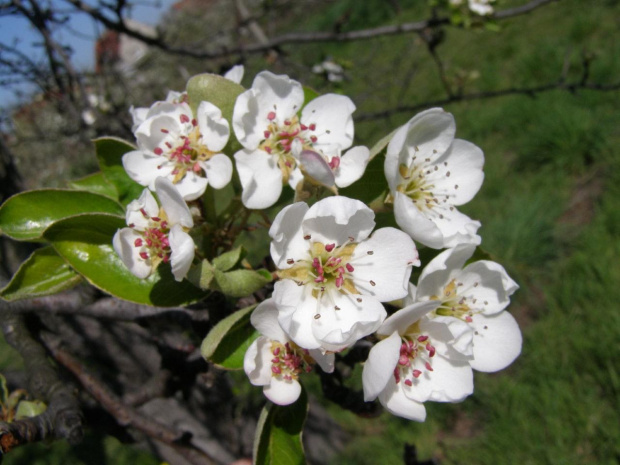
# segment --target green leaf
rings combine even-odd
[[[257,270],[259,271],[240,269],[224,273],[216,269],[214,273],[216,286],[211,285],[214,289],[219,290],[226,295],[232,297],[243,297],[252,294],[260,289],[272,280],[271,275],[267,270]]]
[[[245,255],[242,247],[238,247],[217,257],[213,259],[213,266],[220,271],[224,272],[229,270],[239,263],[244,256]]]
[[[304,96],[304,105],[306,105],[311,101],[320,96],[320,95],[317,91],[312,88],[307,86],[303,86]]]
[[[78,180],[68,182],[68,187],[72,189],[86,191],[105,196],[117,200],[119,199],[118,193],[115,186],[109,182],[104,176],[102,172],[98,172],[93,174],[92,174]]]
[[[49,246],[37,250],[22,264],[11,280],[0,292],[0,297],[8,301],[54,294],[70,288],[81,282],[82,278],[56,252],[53,247]]]
[[[186,280],[179,282],[175,281],[169,265],[161,264],[155,272],[146,279],[140,279],[130,273],[112,247],[112,238],[117,230],[126,226],[122,217],[100,214],[88,214],[65,219],[56,223],[44,232],[45,239],[51,242],[55,249],[71,266],[94,286],[116,297],[141,304],[160,306],[176,306],[188,304],[204,298],[207,294],[196,287]]]
[[[395,134],[400,128],[397,128],[390,133],[386,136],[379,140],[370,150],[370,160],[374,159],[375,157],[385,149]]]
[[[26,401],[22,400],[18,405],[15,417],[16,421],[25,418],[31,418],[41,414],[46,411],[47,405],[42,402],[37,400],[33,401]]]
[[[85,213],[106,213],[124,215],[124,210],[118,203],[110,198],[88,192],[82,192],[73,190],[55,189],[47,189],[24,192],[9,198],[0,208],[0,232],[16,240],[35,241],[40,240],[46,228],[56,222],[65,218]]]
[[[374,200],[381,196],[386,192],[388,185],[384,173],[384,157],[375,157],[368,165],[362,178],[348,187],[340,189],[339,193],[344,196],[357,199],[369,204]]]
[[[306,392],[302,389],[300,397],[296,402],[288,406],[282,406],[271,404],[264,408],[258,421],[254,444],[253,458],[255,465],[301,465],[306,464],[302,441],[302,433],[308,410],[308,400]]]
[[[111,137],[95,139],[94,141],[97,159],[103,175],[108,182],[115,186],[120,202],[124,205],[139,197],[144,189],[144,186],[142,186],[130,178],[126,172],[122,164],[122,157],[125,153],[136,150],[136,147],[123,140]]]
[[[245,353],[250,345],[260,335],[252,326],[250,322],[251,311],[255,308],[255,305],[240,310],[222,320],[211,330],[203,341],[201,347],[201,353],[204,358],[222,368],[232,370],[243,369],[243,360]]]
[[[6,406],[8,402],[9,391],[7,386],[6,379],[1,373],[0,375],[0,406]]]

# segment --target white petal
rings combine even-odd
[[[426,411],[423,403],[412,400],[406,396],[401,388],[402,383],[396,384],[393,376],[389,381],[384,391],[379,395],[379,399],[384,408],[394,415],[415,421],[422,422],[426,419]]]
[[[202,196],[207,188],[208,182],[207,178],[202,175],[202,173],[199,174],[188,170],[181,180],[174,185],[184,200],[189,201],[195,200]],[[172,180],[173,176],[166,178]]]
[[[126,223],[138,230],[144,230],[150,226],[150,217],[155,217],[159,215],[159,207],[153,195],[148,189],[144,189],[139,199],[133,200],[127,205],[126,218]],[[142,211],[142,210],[146,213],[146,218]]]
[[[390,378],[394,376],[394,369],[397,365],[400,353],[401,341],[399,334],[395,331],[387,338],[382,340],[372,347],[363,368],[362,378],[364,395],[364,400],[367,402],[374,400],[385,388]]]
[[[379,229],[368,239],[357,245],[353,254],[351,262],[355,269],[352,275],[353,281],[357,289],[363,294],[371,295],[383,303],[405,297],[408,293],[408,284],[413,265],[419,265],[418,253],[414,244],[410,237],[400,230],[388,227]]]
[[[324,372],[328,373],[332,373],[334,369],[335,359],[335,354],[330,352],[325,352],[319,349],[313,349],[309,351],[310,356],[314,359]]]
[[[227,144],[230,132],[228,121],[223,117],[220,109],[211,103],[206,101],[202,101],[197,110],[197,120],[199,129],[202,137],[202,141],[211,152],[220,152]]]
[[[320,149],[324,146],[337,145],[344,150],[351,146],[354,135],[354,128],[352,114],[355,110],[355,106],[350,98],[341,95],[331,94],[326,94],[312,100],[302,109],[301,122],[308,127],[312,124],[316,124],[316,129],[309,134],[317,136],[317,142],[312,145]]]
[[[185,227],[189,228],[193,227],[193,221],[192,216],[186,203],[176,187],[167,178],[159,177],[155,182],[155,186],[158,197],[171,225],[179,224]]]
[[[279,199],[282,189],[282,173],[274,158],[266,152],[259,150],[241,150],[234,155],[237,169],[243,190],[242,195],[243,204],[250,209],[263,209],[271,206]]]
[[[421,317],[434,310],[440,305],[440,301],[428,301],[426,302],[420,302],[407,306],[388,317],[377,331],[377,335],[389,335],[396,331],[399,335],[404,335],[409,327],[414,323],[418,321]]]
[[[113,247],[114,249],[130,272],[140,279],[146,279],[152,272],[152,264],[150,259],[144,260],[139,255],[141,249],[134,245],[136,239],[142,238],[142,235],[130,228],[124,228],[117,231],[113,238]]]
[[[274,403],[280,405],[289,405],[293,403],[298,399],[301,392],[301,386],[297,380],[285,380],[278,377],[273,377],[271,383],[263,388],[263,392],[268,399]]]
[[[310,234],[313,242],[334,243],[341,245],[349,241],[349,238],[353,238],[353,242],[359,242],[367,238],[375,225],[374,218],[374,212],[362,202],[342,196],[336,196],[323,199],[313,205],[306,214],[302,226],[305,235]]]
[[[466,261],[470,259],[475,250],[475,246],[468,244],[462,244],[450,249],[448,249],[438,255],[426,265],[421,274],[418,281],[417,292],[417,299],[424,300],[433,296],[437,296],[442,292],[444,288],[457,273],[460,273]]]
[[[282,269],[289,268],[291,265],[286,262],[290,259],[297,260],[307,257],[308,252],[308,245],[307,241],[303,239],[303,233],[301,227],[303,218],[309,208],[307,204],[303,202],[298,202],[281,210],[275,218],[269,231],[269,235],[273,239],[270,246],[271,255],[278,269]]]
[[[345,295],[337,291],[325,295],[321,298],[317,313],[321,315],[319,319],[312,316],[312,329],[315,337],[325,350],[338,351],[350,346],[360,339],[376,331],[386,317],[386,312],[382,304],[374,298],[367,296]],[[356,298],[362,299],[360,303]]]
[[[251,323],[262,335],[268,337],[269,339],[284,343],[288,342],[288,338],[278,323],[278,309],[273,299],[270,298],[260,303],[252,313],[251,316]]]
[[[387,151],[384,163],[384,172],[389,188],[392,193],[395,193],[398,186],[402,179],[399,170],[400,161],[399,156],[401,150],[404,150],[403,145],[407,135],[408,130],[408,126],[404,125],[395,131],[390,143],[392,145],[392,151]]]
[[[433,182],[434,186],[433,191],[449,192],[450,196],[449,201],[452,205],[462,205],[470,201],[479,190],[484,179],[483,164],[484,166],[484,155],[481,149],[469,142],[459,139],[455,139],[452,145],[443,157],[437,160],[436,164],[442,168],[431,172],[427,179]],[[446,178],[445,174],[446,170],[450,172],[450,176]],[[448,166],[441,167],[445,161]],[[453,187],[458,185],[458,190]],[[439,176],[433,176],[436,172]]]
[[[192,238],[185,232],[183,230],[181,224],[175,224],[171,229],[169,235],[169,239],[171,251],[170,260],[172,271],[176,281],[181,281],[185,278],[194,258],[195,250],[195,245]]]
[[[154,183],[156,178],[162,176],[169,176],[174,169],[174,165],[168,161],[165,157],[152,154],[138,150],[129,152],[122,156],[122,160],[123,166],[129,177],[141,185],[149,187],[149,189],[154,190]]]
[[[478,261],[468,265],[463,271],[459,278],[463,282],[464,286],[472,286],[470,291],[473,296],[478,299],[477,304],[483,304],[480,307],[486,315],[497,313],[503,310],[510,302],[510,296],[518,289],[518,285],[510,278],[503,267],[495,262],[487,261]],[[473,287],[476,282],[479,284],[474,289]]]
[[[474,330],[474,359],[470,362],[473,369],[484,372],[494,372],[503,369],[512,363],[521,352],[522,342],[521,332],[515,319],[507,312],[502,312],[496,315],[488,316],[480,314],[473,316],[471,325]]]
[[[235,65],[224,74],[224,77],[229,80],[238,84],[240,84],[244,74],[244,66],[242,65]]]
[[[421,361],[414,366],[423,372],[418,378],[409,378],[413,381],[411,387],[404,385],[402,388],[406,396],[413,400],[420,402],[424,402],[428,400],[439,402],[459,402],[473,393],[473,372],[470,365],[467,361],[455,361],[446,359],[437,353],[432,359],[432,365],[433,371],[427,370]],[[418,363],[418,358],[414,360]]]
[[[474,332],[470,324],[458,318],[446,316],[435,316],[435,317],[424,319],[421,323],[420,328],[425,331],[431,332],[436,334],[438,325],[445,328],[445,335],[442,339],[440,344],[435,345],[437,352],[452,360],[469,360],[473,359],[473,342]]]
[[[443,247],[453,247],[459,244],[472,244],[479,245],[482,239],[476,234],[481,225],[480,221],[473,220],[466,215],[460,212],[455,208],[451,209],[447,206],[439,210],[433,220],[441,232],[444,238],[444,243]]]
[[[226,186],[232,178],[233,168],[232,162],[229,157],[223,154],[217,154],[205,162],[200,162],[207,176],[208,184],[215,189],[220,189]]]
[[[333,187],[335,184],[335,179],[334,174],[331,168],[321,154],[311,150],[303,150],[300,154],[300,159],[302,166],[303,172],[315,181],[327,187]]]
[[[318,302],[304,286],[299,286],[291,280],[285,279],[275,283],[274,287],[273,296],[274,301],[278,309],[278,322],[289,338],[293,340],[299,346],[306,349],[317,349],[321,348],[321,344],[314,335],[313,330],[313,324],[314,318],[319,309]]]
[[[271,341],[266,337],[261,336],[252,343],[244,355],[244,369],[251,383],[256,386],[264,386],[270,384],[272,379],[271,362],[272,355],[271,350]]]
[[[431,248],[438,249],[444,247],[444,239],[442,234],[437,225],[418,209],[409,197],[397,191],[394,197],[394,212],[396,221],[399,226],[416,241]]]
[[[362,177],[364,173],[370,156],[370,152],[368,148],[364,146],[356,146],[347,151],[340,159],[340,165],[335,171],[335,181],[337,186],[341,188],[347,187]]]

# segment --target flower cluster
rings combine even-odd
[[[338,354],[365,338],[374,343],[362,372],[364,400],[378,399],[387,410],[406,419],[425,420],[425,401],[459,402],[473,392],[473,371],[498,372],[513,362],[521,351],[521,334],[515,319],[505,310],[518,286],[498,263],[486,260],[471,261],[481,240],[477,232],[481,224],[456,209],[473,199],[483,183],[484,154],[476,145],[457,138],[454,117],[438,107],[423,111],[394,132],[386,148],[384,161],[385,189],[379,209],[392,208],[397,227],[376,227],[375,212],[362,201],[338,195],[338,191],[363,177],[371,156],[368,147],[353,146],[355,105],[348,97],[329,93],[306,101],[307,93],[299,82],[265,71],[258,74],[248,90],[238,90],[229,119],[210,101],[190,102],[191,94],[171,93],[166,100],[146,108],[131,109],[138,148],[123,155],[123,164],[130,178],[148,188],[127,207],[127,227],[118,231],[113,240],[116,251],[133,275],[148,278],[161,263],[169,263],[176,281],[183,280],[194,263],[196,244],[209,243],[197,239],[217,228],[200,215],[206,189],[221,189],[237,178],[232,188],[241,200],[247,218],[251,210],[268,208],[278,203],[287,184],[295,191],[295,202],[279,209],[269,227],[270,253],[277,278],[271,297],[261,302],[251,315],[251,323],[260,333],[244,355],[244,368],[252,384],[263,387],[266,398],[280,405],[292,404],[301,394],[300,376],[318,367],[328,373],[334,370]],[[416,287],[410,281],[413,268],[421,265],[415,242],[439,252],[421,271]],[[242,71],[236,70],[235,82],[240,82]],[[239,143],[234,153],[226,149]]]

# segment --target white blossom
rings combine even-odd
[[[244,359],[244,369],[253,385],[263,386],[263,391],[266,397],[273,402],[280,405],[287,405],[296,401],[300,394],[301,387],[298,381],[300,375],[311,370],[316,361],[326,373],[332,372],[334,365],[334,354],[324,354],[320,351],[303,349],[290,340],[279,325],[277,320],[278,310],[271,298],[259,304],[251,316],[252,325],[261,333],[260,337],[253,342],[246,352]]]
[[[470,333],[463,332],[462,337],[452,343],[452,349],[469,357],[471,366],[476,370],[486,372],[493,372],[503,369],[512,363],[521,352],[522,338],[519,327],[513,316],[504,310],[510,302],[510,296],[518,289],[518,285],[510,278],[502,266],[492,261],[482,260],[465,265],[475,252],[475,246],[464,244],[443,252],[433,259],[422,271],[413,297],[415,301],[437,301],[442,303],[433,313],[436,321],[452,322],[459,321],[473,329]]]
[[[476,233],[481,224],[459,212],[455,207],[468,202],[479,190],[484,177],[483,171],[484,157],[482,151],[476,146],[466,141],[454,138],[456,128],[453,116],[438,107],[418,114],[398,130],[388,145],[384,168],[394,205],[395,218],[398,225],[415,240],[431,248],[452,247],[460,243],[480,244],[480,238]]]
[[[155,190],[161,203],[161,208],[150,191],[145,189],[139,199],[133,201],[127,206],[126,219],[128,227],[118,230],[113,239],[113,246],[116,252],[132,274],[143,279],[148,277],[157,267],[162,262],[171,264],[172,272],[177,281],[181,281],[186,275],[194,257],[195,244],[187,232],[193,225],[193,219],[185,202],[173,184],[165,178],[159,177],[155,182]]]
[[[272,238],[271,253],[281,279],[276,283],[273,298],[279,312],[278,321],[289,337],[300,346],[307,349],[342,350],[361,338],[375,331],[385,318],[386,313],[382,303],[405,297],[412,266],[420,264],[414,242],[403,232],[394,228],[382,228],[369,235],[374,227],[374,212],[360,201],[338,196],[324,199],[309,207],[302,202],[286,207],[276,217],[269,233]]]
[[[195,118],[187,103],[162,103],[151,108],[143,121],[135,131],[139,149],[127,153],[122,157],[123,165],[129,176],[137,182],[153,190],[155,179],[165,177],[173,182],[185,200],[189,201],[199,198],[210,184],[214,189],[220,189],[230,182],[232,175],[232,162],[228,157],[220,152],[225,146],[229,137],[229,125],[217,107],[209,102],[204,101],[198,106]]]
[[[246,207],[257,209],[266,208],[274,204],[280,196],[283,184],[289,183],[294,189],[305,175],[317,182],[328,187],[346,187],[361,177],[369,158],[369,150],[365,147],[356,147],[342,155],[352,144],[354,132],[352,116],[355,106],[349,98],[341,95],[328,94],[315,98],[302,109],[304,101],[304,91],[300,83],[284,75],[278,75],[265,71],[255,77],[252,87],[237,98],[233,114],[233,127],[238,140],[244,148],[235,154],[236,164],[243,190],[242,201]]]

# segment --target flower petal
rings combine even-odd
[[[312,124],[316,125],[316,129],[312,134],[317,136],[317,141],[312,145],[320,150],[324,147],[337,144],[343,150],[351,146],[354,135],[354,127],[352,114],[355,110],[355,106],[350,98],[342,95],[332,94],[326,94],[312,100],[302,109],[301,122],[308,127]]]
[[[139,256],[140,248],[135,246],[136,239],[142,238],[142,235],[130,228],[124,228],[117,231],[113,238],[113,247],[125,265],[133,275],[141,279],[147,278],[153,272],[151,259],[145,260]]]
[[[356,146],[347,151],[344,155],[340,157],[340,165],[335,171],[335,181],[337,186],[341,188],[347,187],[362,177],[365,171],[370,156],[370,152],[368,148],[364,146]]]
[[[222,76],[229,80],[238,84],[240,84],[242,79],[244,75],[244,66],[242,65],[235,65]]]
[[[175,166],[164,157],[137,150],[129,152],[123,155],[122,160],[123,166],[129,177],[141,185],[149,187],[149,189],[154,190],[154,183],[156,178],[162,176],[170,176]]]
[[[304,235],[311,235],[312,242],[335,243],[340,246],[353,238],[353,242],[360,242],[367,238],[375,225],[374,212],[361,201],[340,196],[326,198],[314,204],[305,215],[302,226]]]
[[[274,158],[262,150],[242,150],[235,153],[236,166],[243,189],[242,198],[243,204],[250,209],[263,209],[271,206],[279,199],[282,189],[282,173]]]
[[[425,300],[433,296],[439,295],[443,289],[458,272],[459,275],[466,261],[470,259],[474,252],[476,247],[470,244],[462,244],[453,248],[445,250],[430,261],[422,271],[418,281],[417,292],[417,300]]]
[[[197,108],[197,122],[202,137],[202,141],[211,152],[220,152],[227,144],[230,132],[228,121],[223,117],[220,109],[211,103],[203,100]]]
[[[388,382],[386,387],[379,396],[379,399],[384,408],[394,415],[414,421],[423,422],[426,417],[426,411],[424,405],[407,397],[401,388],[402,383],[397,384],[392,376]]]
[[[275,283],[274,287],[273,296],[274,301],[278,309],[278,322],[289,338],[293,340],[299,346],[306,349],[317,349],[321,348],[321,344],[314,335],[313,330],[313,324],[314,318],[319,309],[318,301],[311,294],[305,286],[299,286],[291,280],[285,279]]]
[[[150,226],[150,218],[155,217],[159,215],[159,207],[153,195],[148,189],[144,189],[141,195],[138,199],[132,201],[127,205],[126,218],[127,224],[138,230],[144,230]]]
[[[394,369],[397,365],[400,353],[401,341],[400,335],[395,330],[390,336],[382,340],[373,346],[369,353],[368,358],[364,365],[363,370],[362,377],[364,396],[366,402],[373,401],[385,388],[390,378],[394,376]]]
[[[207,188],[208,182],[207,178],[192,171],[187,171],[183,177],[174,185],[184,200],[189,201],[195,200],[202,196]],[[172,180],[172,176],[166,179]]]
[[[332,373],[334,370],[335,358],[335,354],[331,352],[325,352],[319,349],[313,349],[309,351],[310,356],[314,359],[323,371],[327,373]]]
[[[278,377],[273,377],[271,383],[263,388],[263,392],[268,399],[274,403],[280,405],[289,405],[295,402],[299,398],[301,391],[301,386],[299,382],[295,380],[285,380]]]
[[[396,331],[398,334],[403,335],[410,326],[428,313],[434,310],[440,305],[440,301],[428,301],[426,302],[418,302],[405,307],[388,317],[377,331],[377,334],[386,336]]]
[[[490,315],[501,311],[509,305],[510,301],[510,296],[518,289],[518,285],[510,278],[502,266],[492,261],[478,261],[468,265],[463,271],[459,278],[463,283],[463,287],[470,287],[472,293],[478,300],[477,304],[483,304],[480,307],[485,315]]]
[[[176,224],[172,226],[169,235],[169,239],[171,251],[170,260],[172,271],[176,281],[182,281],[186,276],[194,258],[195,250],[195,245],[190,235],[183,231],[181,224]]]
[[[437,225],[418,209],[409,197],[397,191],[394,196],[394,212],[396,221],[399,226],[416,241],[428,247],[436,249],[443,248],[444,240],[443,236]]]
[[[507,312],[502,312],[496,315],[488,316],[480,314],[474,315],[471,325],[474,330],[474,358],[470,363],[473,369],[484,372],[494,372],[503,369],[512,363],[521,352],[522,342],[521,332],[517,323],[513,316]]]
[[[295,261],[307,257],[308,253],[308,246],[306,241],[303,237],[303,233],[301,227],[304,216],[308,210],[308,205],[303,202],[298,202],[294,204],[286,207],[277,214],[269,231],[269,235],[273,239],[270,246],[271,255],[274,262],[279,269],[289,268],[291,265],[286,262],[291,258]]]
[[[449,360],[436,353],[432,360],[432,365],[433,371],[427,370],[424,366],[423,362],[415,358],[416,363],[415,368],[419,369],[423,373],[417,378],[411,377],[412,386],[404,385],[402,388],[408,398],[420,402],[424,402],[428,400],[439,402],[459,402],[473,393],[473,372],[470,365],[467,361],[459,361]]]
[[[155,180],[155,187],[158,197],[171,225],[179,224],[187,228],[192,228],[194,224],[192,216],[186,203],[178,190],[172,182],[166,178],[160,177]]]
[[[311,150],[303,150],[300,154],[300,159],[304,173],[315,181],[327,187],[333,187],[335,184],[335,179],[334,174],[331,168],[321,154]]]
[[[271,362],[272,355],[271,350],[271,342],[267,337],[261,336],[252,343],[244,355],[244,370],[252,384],[258,386],[264,386],[270,384],[272,379]]]
[[[207,176],[208,184],[215,189],[220,189],[226,186],[232,178],[233,168],[232,162],[229,157],[223,154],[216,154],[205,162],[201,162],[201,166],[204,170]]]
[[[394,228],[389,227],[379,229],[368,239],[358,244],[353,254],[351,261],[356,269],[352,274],[354,283],[360,293],[373,296],[381,302],[385,302],[402,298],[408,294],[408,284],[413,265],[419,265],[418,253],[412,240],[406,233]]]
[[[268,337],[269,339],[284,343],[288,342],[289,339],[278,323],[278,309],[273,299],[271,298],[260,303],[252,313],[251,316],[251,323],[262,335]]]

